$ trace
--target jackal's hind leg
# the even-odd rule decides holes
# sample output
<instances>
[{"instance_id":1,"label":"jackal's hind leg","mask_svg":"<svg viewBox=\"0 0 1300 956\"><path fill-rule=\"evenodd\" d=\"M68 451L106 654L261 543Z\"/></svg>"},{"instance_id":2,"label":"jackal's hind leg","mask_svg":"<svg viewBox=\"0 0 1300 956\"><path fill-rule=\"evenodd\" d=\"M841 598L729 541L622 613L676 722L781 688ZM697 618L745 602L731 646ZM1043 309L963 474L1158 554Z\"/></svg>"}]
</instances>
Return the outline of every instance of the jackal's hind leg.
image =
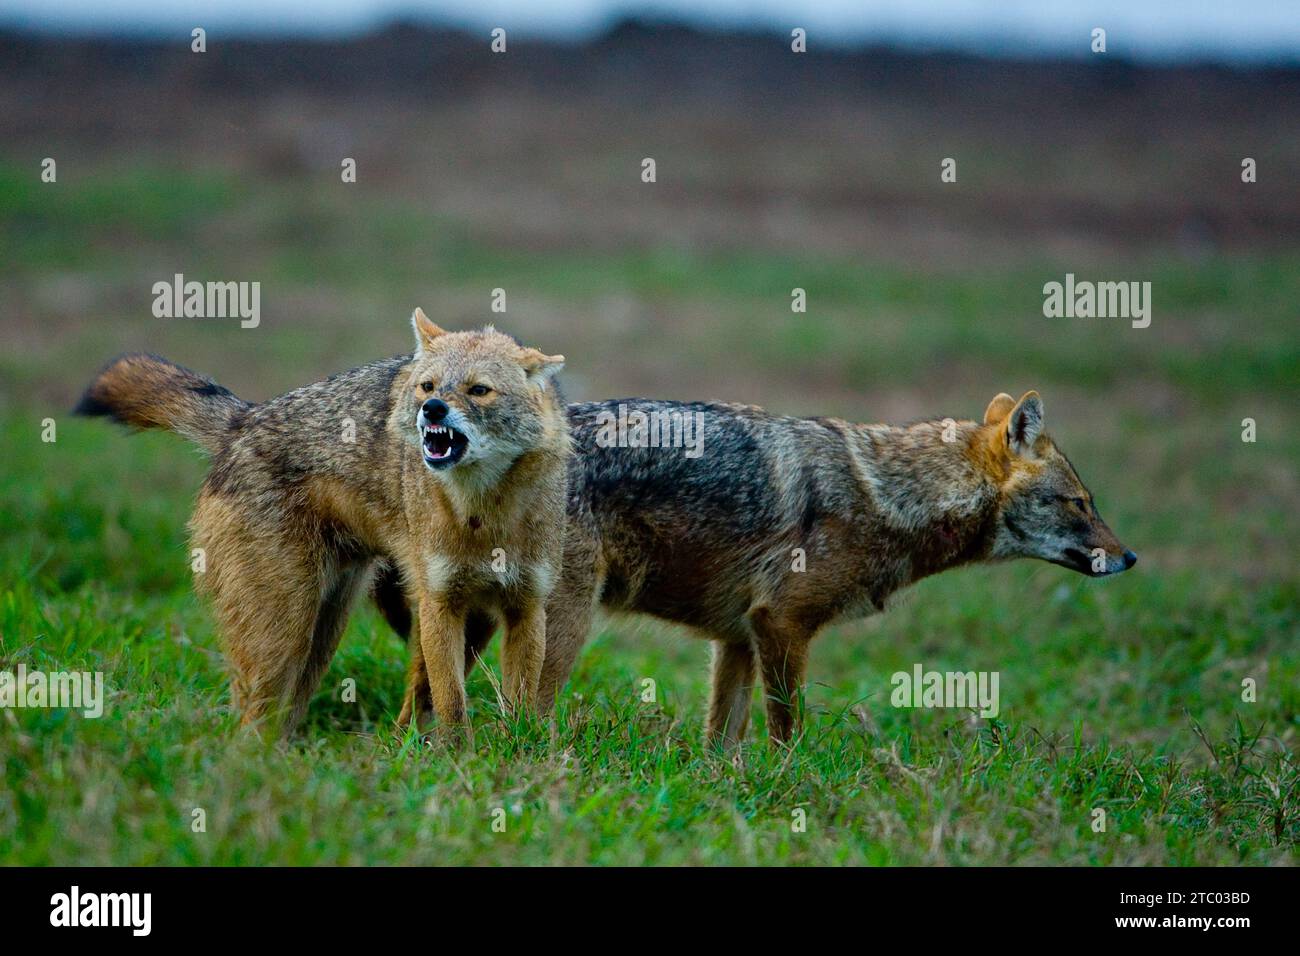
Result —
<instances>
[{"instance_id":1,"label":"jackal's hind leg","mask_svg":"<svg viewBox=\"0 0 1300 956\"><path fill-rule=\"evenodd\" d=\"M765 693L769 736L775 743L789 743L801 716L798 712L806 670L808 646L814 631L787 618L778 618L765 606L750 612L749 619L755 635L755 645Z\"/></svg>"},{"instance_id":2,"label":"jackal's hind leg","mask_svg":"<svg viewBox=\"0 0 1300 956\"><path fill-rule=\"evenodd\" d=\"M590 634L595 608L602 584L602 573L598 570L595 546L579 541L572 529L566 543L563 568L559 581L547 600L545 650L538 686L537 710L544 715L552 710L559 694L568 680L581 650Z\"/></svg>"},{"instance_id":3,"label":"jackal's hind leg","mask_svg":"<svg viewBox=\"0 0 1300 956\"><path fill-rule=\"evenodd\" d=\"M755 676L755 653L749 642L714 640L713 644L712 675L710 706L706 731L706 741L728 748L744 739L747 729Z\"/></svg>"},{"instance_id":4,"label":"jackal's hind leg","mask_svg":"<svg viewBox=\"0 0 1300 956\"><path fill-rule=\"evenodd\" d=\"M289 727L297 726L306 714L310 702L336 651L356 597L361 591L369 576L368 568L363 564L350 564L330 574L324 589L324 596L317 609L308 658L299 676L288 721Z\"/></svg>"},{"instance_id":5,"label":"jackal's hind leg","mask_svg":"<svg viewBox=\"0 0 1300 956\"><path fill-rule=\"evenodd\" d=\"M517 712L537 710L538 691L546 645L546 615L544 607L539 603L508 614L501 650L502 674L502 695L507 706Z\"/></svg>"},{"instance_id":6,"label":"jackal's hind leg","mask_svg":"<svg viewBox=\"0 0 1300 956\"><path fill-rule=\"evenodd\" d=\"M232 674L232 693L244 726L276 736L290 733L302 713L296 703L306 668L311 659L322 585L322 572L310 556L289 546L270 546L266 535L254 540L225 527L220 532L197 536L206 553L207 566L201 586L212 598Z\"/></svg>"}]
</instances>

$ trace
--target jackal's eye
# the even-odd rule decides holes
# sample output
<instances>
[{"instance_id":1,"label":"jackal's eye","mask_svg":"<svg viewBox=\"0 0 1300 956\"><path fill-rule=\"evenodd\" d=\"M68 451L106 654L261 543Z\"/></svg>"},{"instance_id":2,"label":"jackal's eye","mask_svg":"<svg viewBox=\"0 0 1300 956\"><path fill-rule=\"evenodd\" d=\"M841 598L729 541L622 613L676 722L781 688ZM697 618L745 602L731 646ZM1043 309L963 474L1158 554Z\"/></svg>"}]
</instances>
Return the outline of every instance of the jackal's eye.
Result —
<instances>
[{"instance_id":1,"label":"jackal's eye","mask_svg":"<svg viewBox=\"0 0 1300 956\"><path fill-rule=\"evenodd\" d=\"M468 394L475 397L480 397L489 394L492 390L489 386L482 384L476 384L468 387Z\"/></svg>"},{"instance_id":2,"label":"jackal's eye","mask_svg":"<svg viewBox=\"0 0 1300 956\"><path fill-rule=\"evenodd\" d=\"M1087 510L1086 501L1080 497L1073 497L1068 500L1071 504L1080 510L1085 511Z\"/></svg>"},{"instance_id":3,"label":"jackal's eye","mask_svg":"<svg viewBox=\"0 0 1300 956\"><path fill-rule=\"evenodd\" d=\"M434 383L431 381L427 381L420 384L420 390L427 392L432 392L434 389Z\"/></svg>"}]
</instances>

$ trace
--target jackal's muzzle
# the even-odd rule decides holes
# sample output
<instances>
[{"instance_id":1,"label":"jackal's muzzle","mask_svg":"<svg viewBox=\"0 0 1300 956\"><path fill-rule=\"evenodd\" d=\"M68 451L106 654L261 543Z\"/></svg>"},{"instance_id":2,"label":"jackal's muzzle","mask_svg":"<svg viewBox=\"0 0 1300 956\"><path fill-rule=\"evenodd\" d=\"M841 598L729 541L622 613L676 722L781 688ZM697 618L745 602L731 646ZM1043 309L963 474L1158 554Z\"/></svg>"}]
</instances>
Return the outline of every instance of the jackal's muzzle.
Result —
<instances>
[{"instance_id":1,"label":"jackal's muzzle","mask_svg":"<svg viewBox=\"0 0 1300 956\"><path fill-rule=\"evenodd\" d=\"M1105 549L1097 548L1089 552L1079 548L1069 547L1064 550L1062 559L1051 562L1092 577L1099 577L1117 574L1129 569L1137 562L1137 556L1132 550L1126 549L1121 554L1114 554Z\"/></svg>"},{"instance_id":2,"label":"jackal's muzzle","mask_svg":"<svg viewBox=\"0 0 1300 956\"><path fill-rule=\"evenodd\" d=\"M424 402L417 417L417 424L420 434L424 462L429 469L439 470L451 467L463 457L470 443L468 435L454 426L455 414L444 401L432 398Z\"/></svg>"}]
</instances>

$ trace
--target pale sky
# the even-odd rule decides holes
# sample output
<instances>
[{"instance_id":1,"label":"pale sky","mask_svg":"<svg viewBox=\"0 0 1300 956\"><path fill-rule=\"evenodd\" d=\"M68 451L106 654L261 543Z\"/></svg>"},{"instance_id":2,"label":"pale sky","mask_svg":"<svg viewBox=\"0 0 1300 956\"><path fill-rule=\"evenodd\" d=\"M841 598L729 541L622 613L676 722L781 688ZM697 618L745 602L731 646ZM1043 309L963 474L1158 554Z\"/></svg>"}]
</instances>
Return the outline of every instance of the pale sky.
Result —
<instances>
[{"instance_id":1,"label":"pale sky","mask_svg":"<svg viewBox=\"0 0 1300 956\"><path fill-rule=\"evenodd\" d=\"M602 29L619 16L638 14L715 26L787 30L796 25L809 30L809 43L851 44L863 41L894 41L912 45L950 47L1016 55L1087 52L1088 33L1097 25L1106 28L1110 53L1137 58L1211 57L1216 59L1267 58L1300 61L1300 0L639 0L247 0L4 0L0 24L58 31L185 33L197 25L210 32L249 33L343 34L371 29L398 17L483 31L499 25L520 35L583 36Z\"/></svg>"}]
</instances>

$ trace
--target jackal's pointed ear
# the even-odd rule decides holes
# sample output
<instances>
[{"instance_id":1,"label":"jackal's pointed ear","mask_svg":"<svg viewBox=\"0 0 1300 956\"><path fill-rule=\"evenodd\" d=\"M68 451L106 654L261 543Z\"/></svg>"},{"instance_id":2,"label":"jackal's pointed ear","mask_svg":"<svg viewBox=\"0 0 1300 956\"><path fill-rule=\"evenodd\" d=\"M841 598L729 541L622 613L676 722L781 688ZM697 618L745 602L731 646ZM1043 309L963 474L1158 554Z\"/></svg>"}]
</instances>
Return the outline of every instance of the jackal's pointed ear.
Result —
<instances>
[{"instance_id":1,"label":"jackal's pointed ear","mask_svg":"<svg viewBox=\"0 0 1300 956\"><path fill-rule=\"evenodd\" d=\"M566 358L562 355L547 355L534 348L522 348L520 354L519 360L526 373L529 382L541 387L563 368Z\"/></svg>"},{"instance_id":2,"label":"jackal's pointed ear","mask_svg":"<svg viewBox=\"0 0 1300 956\"><path fill-rule=\"evenodd\" d=\"M1042 400L1037 392L1032 390L1024 394L1011 411L1007 419L1006 432L1008 447L1012 453L1021 457L1030 458L1034 457L1034 445L1043 430L1044 414Z\"/></svg>"},{"instance_id":3,"label":"jackal's pointed ear","mask_svg":"<svg viewBox=\"0 0 1300 956\"><path fill-rule=\"evenodd\" d=\"M416 340L416 353L422 353L436 338L447 333L427 317L418 306L413 312L411 320Z\"/></svg>"},{"instance_id":4,"label":"jackal's pointed ear","mask_svg":"<svg viewBox=\"0 0 1300 956\"><path fill-rule=\"evenodd\" d=\"M1007 418L1016 403L1012 396L1004 392L1000 393L991 400L984 413L983 420L984 424L993 424Z\"/></svg>"}]
</instances>

